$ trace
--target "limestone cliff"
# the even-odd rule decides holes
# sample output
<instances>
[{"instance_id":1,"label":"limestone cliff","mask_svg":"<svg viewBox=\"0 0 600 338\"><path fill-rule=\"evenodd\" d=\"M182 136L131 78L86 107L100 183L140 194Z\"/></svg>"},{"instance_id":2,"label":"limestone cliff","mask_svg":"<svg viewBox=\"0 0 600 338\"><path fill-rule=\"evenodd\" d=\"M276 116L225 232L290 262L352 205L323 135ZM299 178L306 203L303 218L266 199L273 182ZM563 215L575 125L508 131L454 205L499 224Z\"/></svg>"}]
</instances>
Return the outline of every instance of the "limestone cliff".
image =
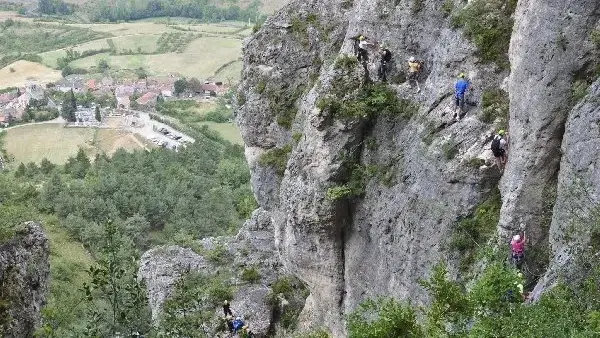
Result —
<instances>
[{"instance_id":1,"label":"limestone cliff","mask_svg":"<svg viewBox=\"0 0 600 338\"><path fill-rule=\"evenodd\" d=\"M550 271L558 264L554 257L568 245L563 239L569 187L575 175L583 176L584 186L593 185L592 196L597 199L596 105L592 95L571 111L580 97L573 95L575 85L584 89L596 77L598 49L589 36L598 25L600 3L595 0L520 0L514 15L509 12L510 0L497 9L515 22L510 43L510 67L490 63L454 23L452 12L468 4L458 1L311 0L292 3L267 20L259 32L245 41L243 79L238 91L236 120L241 128L252 173L252 183L259 205L269 212L275 226L276 245L284 267L306 282L311 292L303 312L304 325L327 325L335 337L345 337L343 316L364 299L381 294L421 302L428 300L416 281L427 277L433 265L443 259L456 266L457 256L444 248L460 220L472 213L498 183L500 172L490 165L489 141L496 125L482 122L482 93L495 88L507 89L510 95L510 159L501 181L502 207L498 231L502 245L516 229L527 230L532 239L532 267L542 274L551 260ZM354 93L364 93L364 82L376 81L377 57L372 49L367 67L348 61L353 49L352 36L366 35L370 41L383 41L392 52L395 63L388 86L404 108L400 116L385 113L386 106L374 114L341 118L333 113ZM466 71L474 86L472 101L477 103L458 124L452 121L452 88L458 72ZM409 55L425 61L420 94L414 92L404 80L404 66ZM551 252L543 250L550 244Z\"/></svg>"},{"instance_id":2,"label":"limestone cliff","mask_svg":"<svg viewBox=\"0 0 600 338\"><path fill-rule=\"evenodd\" d=\"M303 315L304 323L328 325L335 337L344 337L344 315L365 298L384 294L423 302L427 299L416 281L426 277L433 265L443 257L452 256L442 250L457 220L468 215L498 181L499 173L494 167L473 168L467 164L477 157L490 160L488 141L494 127L479 120L480 107L472 107L460 123L453 123L453 85L458 73L466 70L474 84L473 101L480 101L482 91L488 87L500 87L507 73L494 66L480 63L474 54L475 48L457 30L453 30L438 1L423 1L417 13L411 1L397 1L395 6L371 0L357 1L319 1L297 2L285 8L266 22L262 29L245 43L243 80L239 90L237 120L246 143L254 190L261 206L270 212L275 225L276 243L285 266L307 283L311 291ZM362 33L373 41L383 41L393 53L396 65L392 71L392 78L401 78L406 60L412 55L426 61L421 92L417 94L402 81L394 80L390 87L411 111L403 116L376 116L366 119L338 119L325 109L319 109L318 101L335 90L340 72L339 60L352 53L352 37ZM358 197L333 200L326 193L353 175L351 166L375 168L376 174L366 181L364 193ZM348 77L359 88L365 73L357 64ZM375 81L378 58L372 53L366 76ZM283 157L282 164L270 159L275 156Z\"/></svg>"},{"instance_id":3,"label":"limestone cliff","mask_svg":"<svg viewBox=\"0 0 600 338\"><path fill-rule=\"evenodd\" d=\"M46 300L49 282L49 256L48 240L40 225L31 222L26 224L12 239L0 244L0 336L8 338L19 338L32 337L40 322L41 316L40 311Z\"/></svg>"},{"instance_id":4,"label":"limestone cliff","mask_svg":"<svg viewBox=\"0 0 600 338\"><path fill-rule=\"evenodd\" d=\"M203 239L199 244L200 254L190 249L174 246L157 247L143 254L140 264L139 275L146 283L153 319L159 323L164 302L170 297L177 281L187 272L200 272L208 276L232 276L228 279L235 290L230 306L237 315L244 316L259 338L275 331L274 325L278 318L274 318L273 307L266 299L271 291L271 285L279 275L279 261L275 252L272 224L268 214L260 209L255 211L251 219L246 222L237 236ZM257 268L259 280L248 283L240 278L240 273L246 268ZM206 332L220 332L215 323L204 323ZM216 311L214 318L221 318L223 314L220 308Z\"/></svg>"}]
</instances>

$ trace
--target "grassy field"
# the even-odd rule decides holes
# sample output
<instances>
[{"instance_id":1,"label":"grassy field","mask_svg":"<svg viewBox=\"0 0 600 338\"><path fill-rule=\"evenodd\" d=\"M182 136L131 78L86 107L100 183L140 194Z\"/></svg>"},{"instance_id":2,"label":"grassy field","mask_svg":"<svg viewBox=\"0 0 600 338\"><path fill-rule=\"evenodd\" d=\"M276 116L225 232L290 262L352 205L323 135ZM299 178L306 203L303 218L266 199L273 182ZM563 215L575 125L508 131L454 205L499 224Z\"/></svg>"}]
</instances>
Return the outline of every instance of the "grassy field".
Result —
<instances>
[{"instance_id":1,"label":"grassy field","mask_svg":"<svg viewBox=\"0 0 600 338\"><path fill-rule=\"evenodd\" d=\"M96 154L101 153L113 154L117 149L122 148L126 150L142 149L145 145L130 133L118 130L82 128L65 128L59 124L41 124L37 125L28 125L7 130L4 136L4 147L8 154L14 158L14 163L40 162L44 157L55 163L64 164L68 158L75 155L81 146L88 155L93 158Z\"/></svg>"},{"instance_id":2,"label":"grassy field","mask_svg":"<svg viewBox=\"0 0 600 338\"><path fill-rule=\"evenodd\" d=\"M217 131L225 139L235 144L243 145L243 141L239 129L235 124L231 123L224 123L206 122L202 122L199 124L208 126L210 130L211 129Z\"/></svg>"},{"instance_id":3,"label":"grassy field","mask_svg":"<svg viewBox=\"0 0 600 338\"><path fill-rule=\"evenodd\" d=\"M44 84L49 82L53 82L61 78L61 74L60 72L37 63L21 60L0 69L0 89L8 87L22 86L32 81L35 81L40 84Z\"/></svg>"},{"instance_id":4,"label":"grassy field","mask_svg":"<svg viewBox=\"0 0 600 338\"><path fill-rule=\"evenodd\" d=\"M73 67L91 69L96 66L100 60L106 59L112 68L123 68L134 69L142 67L152 74L166 74L170 72L177 72L187 77L196 77L201 79L213 76L216 70L226 63L236 60L241 56L241 44L240 40L224 37L202 37L191 42L183 53L172 53L145 55L141 54L135 55L110 55L107 53L99 54L73 61L71 64ZM235 80L239 80L239 74L236 75Z\"/></svg>"}]
</instances>

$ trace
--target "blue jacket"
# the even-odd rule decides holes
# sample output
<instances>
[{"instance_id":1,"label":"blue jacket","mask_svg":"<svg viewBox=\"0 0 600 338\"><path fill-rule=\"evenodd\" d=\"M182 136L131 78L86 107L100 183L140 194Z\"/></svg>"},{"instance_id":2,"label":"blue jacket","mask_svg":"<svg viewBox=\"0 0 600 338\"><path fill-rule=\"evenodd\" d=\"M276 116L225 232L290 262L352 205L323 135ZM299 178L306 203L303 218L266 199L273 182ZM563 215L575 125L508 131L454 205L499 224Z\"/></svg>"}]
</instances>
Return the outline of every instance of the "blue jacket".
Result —
<instances>
[{"instance_id":1,"label":"blue jacket","mask_svg":"<svg viewBox=\"0 0 600 338\"><path fill-rule=\"evenodd\" d=\"M242 329L244 325L244 322L241 320L236 319L236 320L233 321L233 325L234 331L238 332L237 331Z\"/></svg>"},{"instance_id":2,"label":"blue jacket","mask_svg":"<svg viewBox=\"0 0 600 338\"><path fill-rule=\"evenodd\" d=\"M455 86L455 90L456 96L464 96L465 93L470 85L468 81L464 79L460 79L456 82Z\"/></svg>"}]
</instances>

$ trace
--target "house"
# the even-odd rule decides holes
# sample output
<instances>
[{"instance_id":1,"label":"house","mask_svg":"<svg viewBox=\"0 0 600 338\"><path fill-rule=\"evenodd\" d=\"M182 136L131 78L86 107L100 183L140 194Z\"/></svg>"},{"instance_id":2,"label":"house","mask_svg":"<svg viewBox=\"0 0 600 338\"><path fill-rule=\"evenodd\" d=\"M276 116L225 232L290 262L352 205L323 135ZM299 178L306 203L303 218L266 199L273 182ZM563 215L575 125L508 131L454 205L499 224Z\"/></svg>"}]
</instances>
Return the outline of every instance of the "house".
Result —
<instances>
[{"instance_id":1,"label":"house","mask_svg":"<svg viewBox=\"0 0 600 338\"><path fill-rule=\"evenodd\" d=\"M103 77L101 81L101 85L104 87L109 87L113 86L114 82L112 78L108 77Z\"/></svg>"},{"instance_id":2,"label":"house","mask_svg":"<svg viewBox=\"0 0 600 338\"><path fill-rule=\"evenodd\" d=\"M116 97L117 103L117 109L121 109L128 110L130 109L131 104L129 96L118 96Z\"/></svg>"},{"instance_id":3,"label":"house","mask_svg":"<svg viewBox=\"0 0 600 338\"><path fill-rule=\"evenodd\" d=\"M85 87L84 78L80 75L70 75L65 78L61 80L56 82L55 89L64 93L73 90L74 93L84 93Z\"/></svg>"},{"instance_id":4,"label":"house","mask_svg":"<svg viewBox=\"0 0 600 338\"><path fill-rule=\"evenodd\" d=\"M17 92L10 92L6 93L0 94L0 105L9 103L11 101L17 97Z\"/></svg>"},{"instance_id":5,"label":"house","mask_svg":"<svg viewBox=\"0 0 600 338\"><path fill-rule=\"evenodd\" d=\"M224 86L223 86L221 82L206 82L200 86L202 91L201 94L205 94L207 95L214 96L221 95L227 92L228 89Z\"/></svg>"},{"instance_id":6,"label":"house","mask_svg":"<svg viewBox=\"0 0 600 338\"><path fill-rule=\"evenodd\" d=\"M153 107L155 106L157 102L158 94L157 94L153 92L148 92L136 100L136 103L140 105L140 106Z\"/></svg>"},{"instance_id":7,"label":"house","mask_svg":"<svg viewBox=\"0 0 600 338\"><path fill-rule=\"evenodd\" d=\"M7 127L10 123L12 118L10 114L0 111L0 126L3 127Z\"/></svg>"},{"instance_id":8,"label":"house","mask_svg":"<svg viewBox=\"0 0 600 338\"><path fill-rule=\"evenodd\" d=\"M95 79L91 79L87 81L85 86L88 92L90 91L94 91L98 89L97 84Z\"/></svg>"},{"instance_id":9,"label":"house","mask_svg":"<svg viewBox=\"0 0 600 338\"><path fill-rule=\"evenodd\" d=\"M115 88L115 96L117 97L121 97L128 96L126 97L132 96L135 92L135 87L134 87L130 85L120 85Z\"/></svg>"}]
</instances>

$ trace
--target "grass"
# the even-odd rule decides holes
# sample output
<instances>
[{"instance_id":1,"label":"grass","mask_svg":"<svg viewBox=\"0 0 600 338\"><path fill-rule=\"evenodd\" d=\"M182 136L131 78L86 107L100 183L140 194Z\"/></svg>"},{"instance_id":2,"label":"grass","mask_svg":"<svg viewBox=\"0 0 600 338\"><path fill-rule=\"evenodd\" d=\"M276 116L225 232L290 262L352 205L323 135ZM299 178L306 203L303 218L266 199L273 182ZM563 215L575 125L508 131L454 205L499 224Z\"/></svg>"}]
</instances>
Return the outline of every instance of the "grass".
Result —
<instances>
[{"instance_id":1,"label":"grass","mask_svg":"<svg viewBox=\"0 0 600 338\"><path fill-rule=\"evenodd\" d=\"M507 125L509 114L509 100L508 93L498 88L494 89L485 89L482 96L482 112L479 117L482 122L490 124L494 122L498 119L501 126Z\"/></svg>"},{"instance_id":2,"label":"grass","mask_svg":"<svg viewBox=\"0 0 600 338\"><path fill-rule=\"evenodd\" d=\"M461 258L461 271L468 271L475 258L475 252L478 247L484 246L494 233L500 217L500 209L502 205L501 195L499 191L496 187L482 203L478 205L474 212L469 216L459 221L456 226L449 240L448 244L449 248L458 252Z\"/></svg>"},{"instance_id":3,"label":"grass","mask_svg":"<svg viewBox=\"0 0 600 338\"><path fill-rule=\"evenodd\" d=\"M136 69L142 67L152 74L166 74L172 72L176 72L183 74L187 77L196 77L202 79L212 77L219 68L223 65L238 59L241 54L241 42L237 39L218 37L204 37L192 41L182 53L170 53L150 55L119 55L99 54L73 61L70 65L76 68L94 69L100 59L106 59L111 67L118 68ZM239 73L234 80L238 81L240 77Z\"/></svg>"},{"instance_id":4,"label":"grass","mask_svg":"<svg viewBox=\"0 0 600 338\"><path fill-rule=\"evenodd\" d=\"M507 54L512 32L513 22L512 14L515 12L517 0L474 0L452 17L452 21L454 28L463 27L465 35L475 44L478 50L478 55L483 62L494 62L500 69L508 69L509 63Z\"/></svg>"},{"instance_id":5,"label":"grass","mask_svg":"<svg viewBox=\"0 0 600 338\"><path fill-rule=\"evenodd\" d=\"M42 85L46 83L53 82L61 78L61 73L38 63L21 60L13 63L1 69L0 70L0 88L3 88L19 86L23 86L32 81L35 81Z\"/></svg>"},{"instance_id":6,"label":"grass","mask_svg":"<svg viewBox=\"0 0 600 338\"><path fill-rule=\"evenodd\" d=\"M39 125L26 125L7 130L4 139L5 149L10 156L14 157L14 163L24 163L33 162L40 163L43 158L48 158L52 163L63 164L71 156L75 155L81 146L88 155L93 158L96 154L104 152L112 155L119 147L127 150L140 149L144 145L131 134L123 131L106 129L76 128L65 128L58 124L41 124Z\"/></svg>"},{"instance_id":7,"label":"grass","mask_svg":"<svg viewBox=\"0 0 600 338\"><path fill-rule=\"evenodd\" d=\"M229 22L210 24L196 24L194 20L183 18L156 18L132 22L108 24L67 24L67 28L98 34L102 38L68 45L75 50L80 52L106 49L111 47L107 41L111 40L116 56L106 53L98 54L72 61L69 65L74 68L83 68L92 73L97 71L96 66L100 60L106 59L113 69L131 69L144 68L151 75L164 75L175 72L190 77L196 77L202 79L212 78L230 82L238 82L241 76L242 61L240 61L243 32L247 23L237 22ZM65 47L46 51L40 54L44 64L52 68L57 68L57 59L66 55Z\"/></svg>"},{"instance_id":8,"label":"grass","mask_svg":"<svg viewBox=\"0 0 600 338\"><path fill-rule=\"evenodd\" d=\"M204 125L208 126L208 128L218 132L224 139L232 143L242 145L244 144L241 135L239 128L235 124L231 123L217 123L208 121L206 122L201 122L200 125Z\"/></svg>"}]
</instances>

